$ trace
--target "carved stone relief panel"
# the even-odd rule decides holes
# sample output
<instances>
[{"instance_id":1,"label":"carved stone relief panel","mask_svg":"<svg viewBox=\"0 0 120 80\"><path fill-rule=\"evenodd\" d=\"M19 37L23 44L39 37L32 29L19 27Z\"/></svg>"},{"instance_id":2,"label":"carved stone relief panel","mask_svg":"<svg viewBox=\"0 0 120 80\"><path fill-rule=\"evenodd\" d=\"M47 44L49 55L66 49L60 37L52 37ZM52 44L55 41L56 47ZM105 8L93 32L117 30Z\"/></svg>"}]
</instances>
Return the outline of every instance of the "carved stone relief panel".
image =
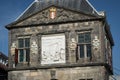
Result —
<instances>
[{"instance_id":1,"label":"carved stone relief panel","mask_svg":"<svg viewBox=\"0 0 120 80\"><path fill-rule=\"evenodd\" d=\"M14 55L15 53L16 43L14 41L11 46L11 50L10 48L11 52L11 55Z\"/></svg>"},{"instance_id":2,"label":"carved stone relief panel","mask_svg":"<svg viewBox=\"0 0 120 80\"><path fill-rule=\"evenodd\" d=\"M41 54L41 58L42 56L41 60L41 64L52 64L61 63L65 63L66 61L64 60L66 60L65 56L66 52L65 54L66 50L65 52L65 45L66 47L65 42L65 35L63 34L55 34L57 35L53 34L55 35L43 35L41 39L41 49L42 47Z\"/></svg>"},{"instance_id":3,"label":"carved stone relief panel","mask_svg":"<svg viewBox=\"0 0 120 80\"><path fill-rule=\"evenodd\" d=\"M92 42L93 48L95 50L99 50L100 48L100 39L99 41L98 36L95 36Z\"/></svg>"},{"instance_id":4,"label":"carved stone relief panel","mask_svg":"<svg viewBox=\"0 0 120 80\"><path fill-rule=\"evenodd\" d=\"M38 52L38 46L36 41L32 41L31 48L31 53L33 54L37 54Z\"/></svg>"},{"instance_id":5,"label":"carved stone relief panel","mask_svg":"<svg viewBox=\"0 0 120 80\"><path fill-rule=\"evenodd\" d=\"M72 30L69 35L69 39L70 37L69 42L69 48L72 50L76 50L77 44L76 38L76 34L75 30Z\"/></svg>"},{"instance_id":6,"label":"carved stone relief panel","mask_svg":"<svg viewBox=\"0 0 120 80\"><path fill-rule=\"evenodd\" d=\"M33 34L31 37L30 44L31 42L30 51L31 51L30 54L30 62L32 66L33 66L37 65L38 59L38 54L39 56L38 51L38 40L36 34Z\"/></svg>"},{"instance_id":7,"label":"carved stone relief panel","mask_svg":"<svg viewBox=\"0 0 120 80\"><path fill-rule=\"evenodd\" d=\"M42 11L43 12L40 12L28 18L23 21L20 22L16 24L16 26L25 25L29 25L36 24L45 23L58 22L65 21L80 20L84 19L95 18L84 14L78 13L80 12L76 12L69 10L59 8L51 7L47 9ZM51 17L52 14L52 19Z\"/></svg>"}]
</instances>

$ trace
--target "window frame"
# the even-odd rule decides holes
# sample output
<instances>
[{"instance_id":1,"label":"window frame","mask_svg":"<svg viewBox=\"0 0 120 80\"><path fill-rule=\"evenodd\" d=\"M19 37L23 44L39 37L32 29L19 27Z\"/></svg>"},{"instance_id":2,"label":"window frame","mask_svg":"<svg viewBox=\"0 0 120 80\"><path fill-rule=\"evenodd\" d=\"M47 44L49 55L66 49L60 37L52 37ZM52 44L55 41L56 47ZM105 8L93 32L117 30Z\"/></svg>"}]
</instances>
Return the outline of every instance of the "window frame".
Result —
<instances>
[{"instance_id":1,"label":"window frame","mask_svg":"<svg viewBox=\"0 0 120 80\"><path fill-rule=\"evenodd\" d=\"M29 54L28 55L30 55L30 36L26 36L22 37L18 37L18 41L17 39L18 45L18 63L25 63L29 61L27 58L29 58L25 55L27 54L27 49L29 49ZM20 61L20 50L23 50L23 61ZM23 47L19 47L19 39L23 39ZM26 46L25 39L29 39L29 46L27 48ZM30 57L31 56L29 56L29 57Z\"/></svg>"},{"instance_id":2,"label":"window frame","mask_svg":"<svg viewBox=\"0 0 120 80\"><path fill-rule=\"evenodd\" d=\"M91 32L92 31L80 31L82 32L78 32L77 35L77 49L78 59L89 58L93 57L92 56L92 41L91 37L92 39ZM85 33L89 33L90 35L90 41L88 42L79 43L79 36L80 34L84 34L85 36ZM83 52L84 50L84 54L83 55L85 56L81 57L80 58L81 53L80 52L80 45L83 45L84 49ZM87 45L90 45L91 47L90 51L91 49L90 56L86 56L88 55L87 52L88 48L87 50Z\"/></svg>"}]
</instances>

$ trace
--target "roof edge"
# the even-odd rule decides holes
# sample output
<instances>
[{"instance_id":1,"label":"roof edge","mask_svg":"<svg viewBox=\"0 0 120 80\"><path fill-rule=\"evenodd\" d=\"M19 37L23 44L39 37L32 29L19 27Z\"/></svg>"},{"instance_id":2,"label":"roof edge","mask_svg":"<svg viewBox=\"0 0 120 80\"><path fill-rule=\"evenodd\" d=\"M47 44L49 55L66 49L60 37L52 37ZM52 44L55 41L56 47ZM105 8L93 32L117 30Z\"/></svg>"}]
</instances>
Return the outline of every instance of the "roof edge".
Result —
<instances>
[{"instance_id":1,"label":"roof edge","mask_svg":"<svg viewBox=\"0 0 120 80\"><path fill-rule=\"evenodd\" d=\"M15 21L16 21L23 15L24 15L25 12L36 2L36 0L32 2L21 14L17 17Z\"/></svg>"},{"instance_id":2,"label":"roof edge","mask_svg":"<svg viewBox=\"0 0 120 80\"><path fill-rule=\"evenodd\" d=\"M5 27L9 30L14 28L18 28L24 26L25 27L30 26L34 26L47 25L52 25L50 24L54 25L52 24L58 24L71 23L79 22L92 21L97 21L95 20L99 21L103 21L105 19L103 17L97 18L85 19L81 20L69 21L56 22L44 23L36 24L28 25L16 26L10 26L15 23L9 24L6 26Z\"/></svg>"},{"instance_id":3,"label":"roof edge","mask_svg":"<svg viewBox=\"0 0 120 80\"><path fill-rule=\"evenodd\" d=\"M99 16L100 14L99 13L93 6L88 0L85 1L93 8L93 9Z\"/></svg>"},{"instance_id":4,"label":"roof edge","mask_svg":"<svg viewBox=\"0 0 120 80\"><path fill-rule=\"evenodd\" d=\"M105 24L104 22L105 26L105 29L109 39L110 39L110 42L113 47L115 45L114 42L110 29L110 27L106 19L105 20Z\"/></svg>"}]
</instances>

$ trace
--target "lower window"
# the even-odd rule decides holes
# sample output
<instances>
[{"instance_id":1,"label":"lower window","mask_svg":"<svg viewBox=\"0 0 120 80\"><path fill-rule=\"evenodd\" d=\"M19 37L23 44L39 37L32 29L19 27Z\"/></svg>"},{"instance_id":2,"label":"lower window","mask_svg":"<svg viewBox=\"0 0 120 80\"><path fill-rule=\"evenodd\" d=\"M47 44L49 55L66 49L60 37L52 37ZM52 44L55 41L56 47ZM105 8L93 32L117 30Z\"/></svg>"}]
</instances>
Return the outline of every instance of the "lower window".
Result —
<instances>
[{"instance_id":1,"label":"lower window","mask_svg":"<svg viewBox=\"0 0 120 80\"><path fill-rule=\"evenodd\" d=\"M78 44L78 48L79 56L80 58L84 58L91 57L91 44Z\"/></svg>"}]
</instances>

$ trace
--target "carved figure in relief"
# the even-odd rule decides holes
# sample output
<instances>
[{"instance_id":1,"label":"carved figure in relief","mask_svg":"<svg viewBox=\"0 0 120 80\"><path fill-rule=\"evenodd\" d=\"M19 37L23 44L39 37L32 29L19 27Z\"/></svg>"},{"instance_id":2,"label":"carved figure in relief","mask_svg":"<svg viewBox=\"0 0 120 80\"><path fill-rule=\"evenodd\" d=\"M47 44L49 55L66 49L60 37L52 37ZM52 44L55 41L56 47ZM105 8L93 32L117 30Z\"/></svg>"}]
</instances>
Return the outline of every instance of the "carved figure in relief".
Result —
<instances>
[{"instance_id":1,"label":"carved figure in relief","mask_svg":"<svg viewBox=\"0 0 120 80\"><path fill-rule=\"evenodd\" d=\"M31 50L33 54L34 52L36 54L38 51L38 47L36 42L34 41L33 41L31 46Z\"/></svg>"},{"instance_id":2,"label":"carved figure in relief","mask_svg":"<svg viewBox=\"0 0 120 80\"><path fill-rule=\"evenodd\" d=\"M14 55L15 53L16 44L14 43L12 43L11 50L11 55Z\"/></svg>"},{"instance_id":3,"label":"carved figure in relief","mask_svg":"<svg viewBox=\"0 0 120 80\"><path fill-rule=\"evenodd\" d=\"M98 36L95 36L94 40L92 41L93 43L93 49L98 50L100 46L100 39L99 41Z\"/></svg>"},{"instance_id":4,"label":"carved figure in relief","mask_svg":"<svg viewBox=\"0 0 120 80\"><path fill-rule=\"evenodd\" d=\"M77 44L75 40L75 38L72 38L70 42L70 46L69 46L71 50L75 50L77 46Z\"/></svg>"}]
</instances>

